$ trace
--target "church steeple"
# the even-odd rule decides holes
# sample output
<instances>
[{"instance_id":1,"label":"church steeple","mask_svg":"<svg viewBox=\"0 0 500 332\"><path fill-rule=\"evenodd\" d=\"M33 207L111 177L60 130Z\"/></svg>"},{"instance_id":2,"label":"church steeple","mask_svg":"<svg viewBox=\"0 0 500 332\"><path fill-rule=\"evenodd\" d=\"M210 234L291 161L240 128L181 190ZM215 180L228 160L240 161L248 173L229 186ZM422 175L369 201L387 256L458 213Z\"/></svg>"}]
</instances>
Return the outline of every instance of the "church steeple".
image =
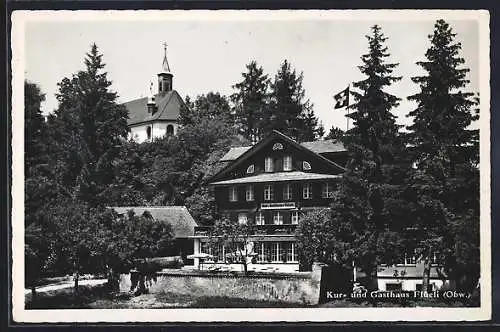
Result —
<instances>
[{"instance_id":1,"label":"church steeple","mask_svg":"<svg viewBox=\"0 0 500 332\"><path fill-rule=\"evenodd\" d=\"M158 74L158 93L160 94L168 92L172 90L173 88L173 74L171 73L167 58L167 43L163 43L164 49L164 56L162 64L162 69Z\"/></svg>"}]
</instances>

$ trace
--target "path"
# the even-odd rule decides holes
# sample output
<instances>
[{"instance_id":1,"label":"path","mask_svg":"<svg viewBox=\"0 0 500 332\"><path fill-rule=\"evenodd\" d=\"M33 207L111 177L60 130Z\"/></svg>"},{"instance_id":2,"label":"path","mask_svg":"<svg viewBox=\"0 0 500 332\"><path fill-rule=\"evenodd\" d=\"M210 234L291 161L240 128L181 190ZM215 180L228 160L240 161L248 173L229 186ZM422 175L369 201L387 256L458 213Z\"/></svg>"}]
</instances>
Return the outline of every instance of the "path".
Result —
<instances>
[{"instance_id":1,"label":"path","mask_svg":"<svg viewBox=\"0 0 500 332\"><path fill-rule=\"evenodd\" d=\"M50 291L59 290L67 288L70 288L74 286L74 282L73 281L69 281L67 282L37 287L36 290L37 293L41 293ZM107 279L92 279L88 280L80 280L79 282L79 286L89 286L87 285L94 286L104 284L107 282ZM31 290L29 289L25 289L25 294L31 294Z\"/></svg>"}]
</instances>

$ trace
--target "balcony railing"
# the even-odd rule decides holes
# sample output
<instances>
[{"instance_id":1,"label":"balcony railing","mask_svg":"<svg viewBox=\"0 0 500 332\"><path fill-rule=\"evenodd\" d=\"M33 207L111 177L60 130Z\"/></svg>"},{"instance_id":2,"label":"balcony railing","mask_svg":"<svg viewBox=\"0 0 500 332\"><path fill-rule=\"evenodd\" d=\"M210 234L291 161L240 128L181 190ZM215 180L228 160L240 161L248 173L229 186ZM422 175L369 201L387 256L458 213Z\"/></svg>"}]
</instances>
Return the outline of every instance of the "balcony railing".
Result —
<instances>
[{"instance_id":1,"label":"balcony railing","mask_svg":"<svg viewBox=\"0 0 500 332\"><path fill-rule=\"evenodd\" d=\"M288 235L294 235L297 225L295 224L285 224L281 225L271 224L267 224L263 225L250 225L251 235L281 235L279 234ZM196 226L194 230L194 236L209 236L213 227L211 226Z\"/></svg>"}]
</instances>

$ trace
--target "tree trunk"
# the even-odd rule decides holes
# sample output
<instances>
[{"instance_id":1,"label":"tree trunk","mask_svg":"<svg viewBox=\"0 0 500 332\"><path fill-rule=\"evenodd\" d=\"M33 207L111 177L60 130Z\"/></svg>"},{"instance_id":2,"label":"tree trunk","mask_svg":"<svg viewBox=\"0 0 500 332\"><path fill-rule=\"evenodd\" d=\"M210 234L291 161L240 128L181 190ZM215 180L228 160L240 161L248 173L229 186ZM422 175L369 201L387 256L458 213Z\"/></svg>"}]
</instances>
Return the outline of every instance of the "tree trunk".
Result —
<instances>
[{"instance_id":1,"label":"tree trunk","mask_svg":"<svg viewBox=\"0 0 500 332\"><path fill-rule=\"evenodd\" d=\"M36 286L33 284L31 287L31 301L32 305L35 303L37 295L36 290Z\"/></svg>"},{"instance_id":2,"label":"tree trunk","mask_svg":"<svg viewBox=\"0 0 500 332\"><path fill-rule=\"evenodd\" d=\"M107 280L108 288L110 292L115 292L119 291L119 275L112 267L108 267L107 276Z\"/></svg>"},{"instance_id":3,"label":"tree trunk","mask_svg":"<svg viewBox=\"0 0 500 332\"><path fill-rule=\"evenodd\" d=\"M423 292L427 292L429 287L430 281L430 280L431 260L429 255L426 255L424 258L424 268L423 272L422 289Z\"/></svg>"},{"instance_id":4,"label":"tree trunk","mask_svg":"<svg viewBox=\"0 0 500 332\"><path fill-rule=\"evenodd\" d=\"M76 296L78 293L78 288L79 276L79 272L77 269L74 273L74 295Z\"/></svg>"}]
</instances>

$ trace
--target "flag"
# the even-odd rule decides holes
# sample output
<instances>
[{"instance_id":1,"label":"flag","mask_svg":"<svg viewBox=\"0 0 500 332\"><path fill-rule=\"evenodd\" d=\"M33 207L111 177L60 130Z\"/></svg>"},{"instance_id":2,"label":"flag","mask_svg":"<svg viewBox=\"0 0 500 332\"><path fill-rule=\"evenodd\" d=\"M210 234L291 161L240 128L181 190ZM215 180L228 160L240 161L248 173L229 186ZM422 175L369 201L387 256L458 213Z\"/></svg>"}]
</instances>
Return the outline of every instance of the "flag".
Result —
<instances>
[{"instance_id":1,"label":"flag","mask_svg":"<svg viewBox=\"0 0 500 332\"><path fill-rule=\"evenodd\" d=\"M346 89L342 91L335 95L334 96L336 103L334 107L336 109L345 107L349 105L349 87L346 88Z\"/></svg>"}]
</instances>

